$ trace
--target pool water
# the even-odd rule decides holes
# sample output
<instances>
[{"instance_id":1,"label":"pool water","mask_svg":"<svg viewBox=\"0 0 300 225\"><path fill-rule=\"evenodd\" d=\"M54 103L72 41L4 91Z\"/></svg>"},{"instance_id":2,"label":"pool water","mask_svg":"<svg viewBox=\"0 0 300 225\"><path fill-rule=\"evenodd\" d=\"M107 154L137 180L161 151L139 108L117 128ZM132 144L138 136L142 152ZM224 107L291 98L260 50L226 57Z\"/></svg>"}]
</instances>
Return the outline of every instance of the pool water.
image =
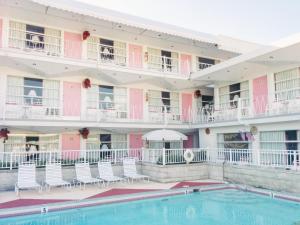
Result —
<instances>
[{"instance_id":1,"label":"pool water","mask_svg":"<svg viewBox=\"0 0 300 225\"><path fill-rule=\"evenodd\" d=\"M0 224L11 225L103 225L188 225L287 225L300 225L300 204L293 202L282 200L273 199L267 196L263 196L247 192L229 189L229 190L202 192L184 195L135 201L123 203L119 203L75 209L49 213L16 217L12 218L0 219Z\"/></svg>"}]
</instances>

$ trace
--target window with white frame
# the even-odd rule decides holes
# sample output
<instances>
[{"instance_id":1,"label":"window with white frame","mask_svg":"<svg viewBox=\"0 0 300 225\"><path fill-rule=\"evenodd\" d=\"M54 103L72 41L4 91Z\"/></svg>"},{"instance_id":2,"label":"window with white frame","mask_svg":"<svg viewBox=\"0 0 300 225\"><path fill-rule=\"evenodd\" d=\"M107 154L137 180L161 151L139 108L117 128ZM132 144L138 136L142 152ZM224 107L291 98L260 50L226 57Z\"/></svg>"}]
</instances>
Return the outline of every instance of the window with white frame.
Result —
<instances>
[{"instance_id":1,"label":"window with white frame","mask_svg":"<svg viewBox=\"0 0 300 225\"><path fill-rule=\"evenodd\" d=\"M125 66L127 61L126 58L126 43L113 40L96 37L92 36L94 37L89 37L87 41L87 55L88 59L97 60L98 60L105 63L106 62L110 62L119 65Z\"/></svg>"},{"instance_id":2,"label":"window with white frame","mask_svg":"<svg viewBox=\"0 0 300 225\"><path fill-rule=\"evenodd\" d=\"M215 60L213 59L206 58L202 57L197 57L197 61L198 63L197 67L199 67L196 69L201 70L207 68L215 64Z\"/></svg>"},{"instance_id":3,"label":"window with white frame","mask_svg":"<svg viewBox=\"0 0 300 225\"><path fill-rule=\"evenodd\" d=\"M300 98L300 75L299 68L295 68L295 69L288 70L280 72L274 74L275 95L275 100L278 101L288 100L293 99Z\"/></svg>"},{"instance_id":4,"label":"window with white frame","mask_svg":"<svg viewBox=\"0 0 300 225\"><path fill-rule=\"evenodd\" d=\"M260 132L260 143L261 155L260 160L265 164L275 164L279 165L281 164L288 165L292 165L294 162L294 153L297 153L300 149L300 130L286 130L284 131L266 131ZM296 160L299 161L299 156L300 155L296 154Z\"/></svg>"},{"instance_id":5,"label":"window with white frame","mask_svg":"<svg viewBox=\"0 0 300 225\"><path fill-rule=\"evenodd\" d=\"M250 133L246 132L241 132L237 133L230 133L218 134L218 148L224 149L222 148L229 149L248 149L251 147L251 143L252 137Z\"/></svg>"},{"instance_id":6,"label":"window with white frame","mask_svg":"<svg viewBox=\"0 0 300 225\"><path fill-rule=\"evenodd\" d=\"M7 79L7 95L6 102L7 104L37 106L43 106L54 109L59 109L60 101L60 82L53 80L46 80L26 77L22 77L8 76Z\"/></svg>"},{"instance_id":7,"label":"window with white frame","mask_svg":"<svg viewBox=\"0 0 300 225\"><path fill-rule=\"evenodd\" d=\"M33 25L18 22L14 21L9 21L9 46L13 48L26 49L36 50L42 52L44 52L50 55L56 56L61 54L61 33L59 30Z\"/></svg>"},{"instance_id":8,"label":"window with white frame","mask_svg":"<svg viewBox=\"0 0 300 225\"><path fill-rule=\"evenodd\" d=\"M111 110L116 111L121 114L121 118L126 118L127 116L127 89L122 87L117 87L105 85L92 85L92 87L88 89L87 94L87 108L90 109Z\"/></svg>"},{"instance_id":9,"label":"window with white frame","mask_svg":"<svg viewBox=\"0 0 300 225\"><path fill-rule=\"evenodd\" d=\"M54 134L44 135L12 135L14 134L10 135L9 136L8 140L4 143L4 151L7 152L26 152L30 153L34 158L33 154L43 151L59 151L59 135Z\"/></svg>"},{"instance_id":10,"label":"window with white frame","mask_svg":"<svg viewBox=\"0 0 300 225\"><path fill-rule=\"evenodd\" d=\"M90 150L95 150L100 149L104 150L109 149L127 149L128 142L127 141L127 134L118 134L112 133L114 134L108 133L103 133L99 134L93 134L88 136L87 143L87 149Z\"/></svg>"},{"instance_id":11,"label":"window with white frame","mask_svg":"<svg viewBox=\"0 0 300 225\"><path fill-rule=\"evenodd\" d=\"M177 115L179 115L179 93L174 92L160 91L153 90L149 90L148 92L149 112L152 113L162 113L166 111L167 113L171 113Z\"/></svg>"},{"instance_id":12,"label":"window with white frame","mask_svg":"<svg viewBox=\"0 0 300 225\"><path fill-rule=\"evenodd\" d=\"M245 82L237 83L233 84L219 88L219 97L220 107L222 108L231 107L236 108L238 103L238 100L241 99L241 101L244 107L247 106L249 106L249 82L247 81L243 81Z\"/></svg>"},{"instance_id":13,"label":"window with white frame","mask_svg":"<svg viewBox=\"0 0 300 225\"><path fill-rule=\"evenodd\" d=\"M148 68L153 70L167 72L173 72L177 73L178 71L178 54L177 52L173 52L157 49L152 48L148 48Z\"/></svg>"}]
</instances>

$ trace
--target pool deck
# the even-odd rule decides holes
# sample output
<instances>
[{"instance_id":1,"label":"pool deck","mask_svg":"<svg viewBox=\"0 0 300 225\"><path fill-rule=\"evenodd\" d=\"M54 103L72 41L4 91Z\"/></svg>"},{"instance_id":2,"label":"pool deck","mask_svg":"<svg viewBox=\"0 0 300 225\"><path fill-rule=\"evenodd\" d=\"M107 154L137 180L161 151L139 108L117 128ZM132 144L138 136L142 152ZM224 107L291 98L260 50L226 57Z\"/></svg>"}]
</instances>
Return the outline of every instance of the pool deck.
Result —
<instances>
[{"instance_id":1,"label":"pool deck","mask_svg":"<svg viewBox=\"0 0 300 225\"><path fill-rule=\"evenodd\" d=\"M105 187L94 185L86 185L85 189L77 187L74 187L70 189L62 188L64 187L53 188L52 187L50 191L46 190L39 192L35 190L27 190L21 191L18 197L15 192L11 191L0 192L0 209L12 208L16 207L29 206L53 203L58 202L70 201L75 200L81 200L93 198L99 198L119 195L132 194L160 190L164 190L180 188L187 186L191 187L194 186L204 186L209 185L220 184L220 181L208 180L198 180L196 181L177 182L167 183L159 183L151 181L150 182L146 181L130 183L114 183L109 185Z\"/></svg>"}]
</instances>

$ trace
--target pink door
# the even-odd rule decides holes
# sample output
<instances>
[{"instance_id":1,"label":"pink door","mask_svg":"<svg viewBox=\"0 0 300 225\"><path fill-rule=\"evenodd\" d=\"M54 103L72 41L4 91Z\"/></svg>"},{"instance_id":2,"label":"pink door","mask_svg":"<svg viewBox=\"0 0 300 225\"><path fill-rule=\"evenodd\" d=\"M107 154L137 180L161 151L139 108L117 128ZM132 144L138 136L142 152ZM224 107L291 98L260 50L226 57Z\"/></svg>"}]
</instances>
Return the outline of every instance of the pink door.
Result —
<instances>
[{"instance_id":1,"label":"pink door","mask_svg":"<svg viewBox=\"0 0 300 225\"><path fill-rule=\"evenodd\" d=\"M192 94L190 93L182 93L182 120L185 122L189 122L191 120L192 106Z\"/></svg>"},{"instance_id":2,"label":"pink door","mask_svg":"<svg viewBox=\"0 0 300 225\"><path fill-rule=\"evenodd\" d=\"M64 116L80 116L81 112L81 83L65 82L63 84L63 106Z\"/></svg>"},{"instance_id":3,"label":"pink door","mask_svg":"<svg viewBox=\"0 0 300 225\"><path fill-rule=\"evenodd\" d=\"M142 68L143 64L142 66L142 46L135 45L131 44L129 44L129 67L136 68Z\"/></svg>"},{"instance_id":4,"label":"pink door","mask_svg":"<svg viewBox=\"0 0 300 225\"><path fill-rule=\"evenodd\" d=\"M181 66L181 74L185 75L189 75L191 71L192 62L192 58L191 55L189 55L181 54L181 62L180 60Z\"/></svg>"},{"instance_id":5,"label":"pink door","mask_svg":"<svg viewBox=\"0 0 300 225\"><path fill-rule=\"evenodd\" d=\"M72 33L68 32L64 32L64 56L70 58L81 59L82 53L82 41L81 34Z\"/></svg>"},{"instance_id":6,"label":"pink door","mask_svg":"<svg viewBox=\"0 0 300 225\"><path fill-rule=\"evenodd\" d=\"M186 135L188 138L188 140L183 141L183 148L193 148L193 134L190 134Z\"/></svg>"},{"instance_id":7,"label":"pink door","mask_svg":"<svg viewBox=\"0 0 300 225\"><path fill-rule=\"evenodd\" d=\"M78 134L62 134L62 153L63 159L76 159L80 157L80 135Z\"/></svg>"},{"instance_id":8,"label":"pink door","mask_svg":"<svg viewBox=\"0 0 300 225\"><path fill-rule=\"evenodd\" d=\"M253 99L254 113L257 114L261 114L265 113L267 104L268 104L268 83L267 76L262 76L253 80Z\"/></svg>"},{"instance_id":9,"label":"pink door","mask_svg":"<svg viewBox=\"0 0 300 225\"><path fill-rule=\"evenodd\" d=\"M143 146L142 134L137 134L131 133L129 136L129 140L130 156L133 157L139 157L141 156L141 152L140 151Z\"/></svg>"},{"instance_id":10,"label":"pink door","mask_svg":"<svg viewBox=\"0 0 300 225\"><path fill-rule=\"evenodd\" d=\"M128 91L130 91L129 96L130 114L130 119L142 120L143 118L143 90L141 89L136 89L132 88Z\"/></svg>"},{"instance_id":11,"label":"pink door","mask_svg":"<svg viewBox=\"0 0 300 225\"><path fill-rule=\"evenodd\" d=\"M2 46L2 32L3 34L2 30L3 24L2 26L3 22L1 18L0 20L0 49Z\"/></svg>"}]
</instances>

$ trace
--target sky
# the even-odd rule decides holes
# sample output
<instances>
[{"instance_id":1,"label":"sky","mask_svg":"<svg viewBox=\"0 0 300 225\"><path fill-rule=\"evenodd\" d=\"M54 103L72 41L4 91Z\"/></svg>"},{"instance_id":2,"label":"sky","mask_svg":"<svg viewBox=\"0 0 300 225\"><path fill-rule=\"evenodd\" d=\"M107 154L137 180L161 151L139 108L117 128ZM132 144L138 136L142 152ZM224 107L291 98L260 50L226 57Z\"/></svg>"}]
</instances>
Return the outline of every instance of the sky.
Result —
<instances>
[{"instance_id":1,"label":"sky","mask_svg":"<svg viewBox=\"0 0 300 225\"><path fill-rule=\"evenodd\" d=\"M118 11L129 14L183 27L211 34L220 34L229 36L240 39L263 44L268 44L290 35L300 32L300 0L77 0L79 1Z\"/></svg>"}]
</instances>

